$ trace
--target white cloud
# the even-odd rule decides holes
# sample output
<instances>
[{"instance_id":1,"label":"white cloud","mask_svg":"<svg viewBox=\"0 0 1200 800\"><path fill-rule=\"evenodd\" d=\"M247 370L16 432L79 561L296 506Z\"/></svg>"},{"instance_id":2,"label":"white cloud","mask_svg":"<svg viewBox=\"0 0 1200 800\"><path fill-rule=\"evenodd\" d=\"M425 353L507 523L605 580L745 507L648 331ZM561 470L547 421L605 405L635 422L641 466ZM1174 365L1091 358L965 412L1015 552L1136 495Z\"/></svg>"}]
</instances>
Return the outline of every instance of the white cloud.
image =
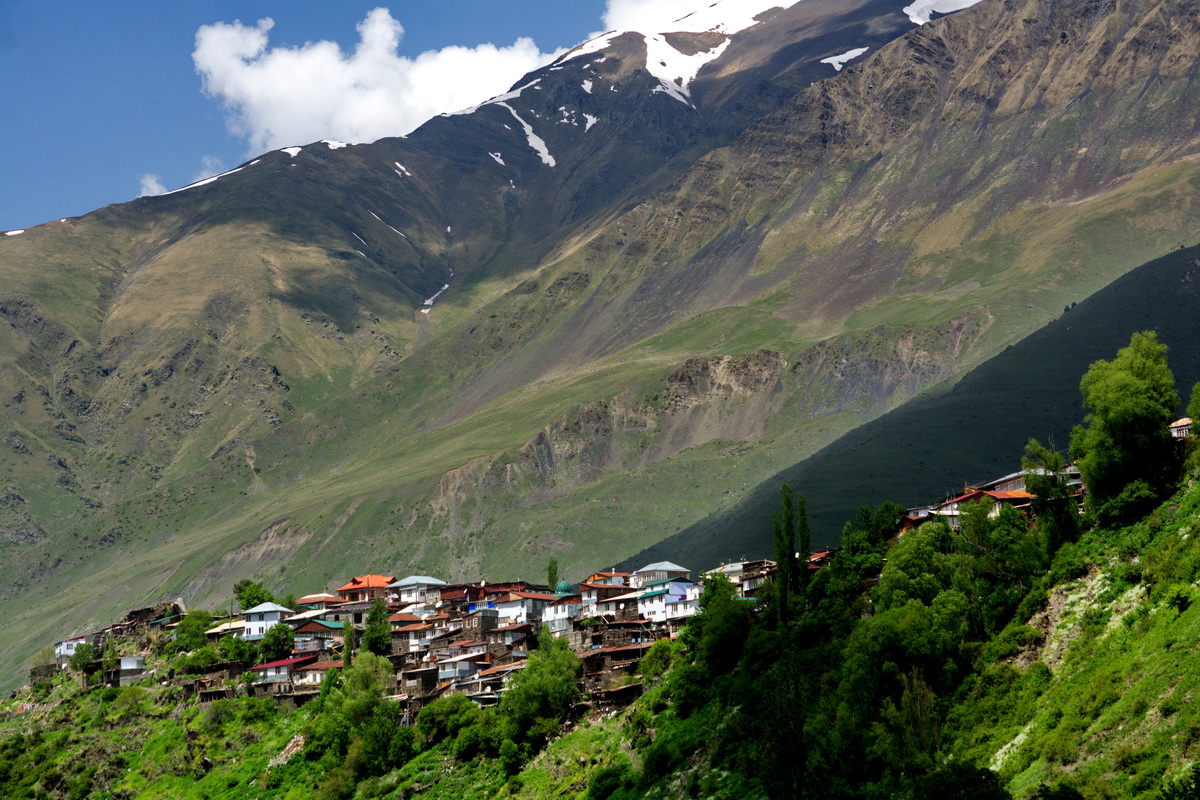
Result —
<instances>
[{"instance_id":1,"label":"white cloud","mask_svg":"<svg viewBox=\"0 0 1200 800\"><path fill-rule=\"evenodd\" d=\"M464 108L504 92L524 74L553 60L559 53L542 53L532 39L522 38L505 48L485 43L472 48L453 46L407 58L396 53L404 30L385 8L375 8L358 26L360 41L352 53L344 53L334 41L311 42L299 47L269 47L272 19L260 19L255 26L221 23L202 26L197 33L193 60L206 94L220 99L228 111L227 124L232 132L246 139L251 153L328 138L357 143L406 134L436 114Z\"/></svg>"},{"instance_id":2,"label":"white cloud","mask_svg":"<svg viewBox=\"0 0 1200 800\"><path fill-rule=\"evenodd\" d=\"M145 174L140 177L139 197L150 196L162 194L167 191L166 187L162 184L159 176L155 174Z\"/></svg>"}]
</instances>

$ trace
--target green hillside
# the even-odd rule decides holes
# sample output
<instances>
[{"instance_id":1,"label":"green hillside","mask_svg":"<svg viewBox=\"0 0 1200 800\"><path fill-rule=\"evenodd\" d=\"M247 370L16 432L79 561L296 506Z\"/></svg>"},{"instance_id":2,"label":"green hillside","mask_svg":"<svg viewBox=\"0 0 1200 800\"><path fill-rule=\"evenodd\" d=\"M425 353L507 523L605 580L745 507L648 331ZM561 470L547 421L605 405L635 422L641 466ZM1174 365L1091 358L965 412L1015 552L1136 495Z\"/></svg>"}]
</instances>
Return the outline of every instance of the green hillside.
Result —
<instances>
[{"instance_id":1,"label":"green hillside","mask_svg":"<svg viewBox=\"0 0 1200 800\"><path fill-rule=\"evenodd\" d=\"M1194 646L1200 627L1200 539L1200 451L1194 441L1175 442L1160 429L1154 446L1173 472L1162 503L1131 489L1153 463L1119 464L1126 487L1110 496L1089 495L1083 517L1051 472L1030 481L1036 522L1011 507L977 503L964 510L960 529L934 520L889 541L900 507L863 508L844 528L841 550L815 574L787 561L754 601L739 599L728 580L709 579L696 616L678 639L659 641L642 659L635 681L645 690L632 705L601 711L599 694L579 693L580 663L563 640L546 635L495 708L481 710L461 695L435 701L406 726L398 704L385 698L391 665L364 652L344 674L325 678L319 698L296 709L264 697L197 703L169 678L196 658L164 635L147 644L154 676L123 689L83 688L74 673L63 673L0 704L0 787L7 797L473 797L753 797L1144 798L1178 796L1197 781L1199 661ZM1136 337L1105 374L1135 376L1124 392L1152 395L1151 375L1171 376L1154 338ZM1120 399L1091 394L1085 426L1097 431L1110 413L1134 426ZM781 553L793 553L804 526L776 528ZM1081 469L1097 486L1106 462L1085 460ZM1169 413L1150 404L1138 406L1145 419Z\"/></svg>"},{"instance_id":2,"label":"green hillside","mask_svg":"<svg viewBox=\"0 0 1200 800\"><path fill-rule=\"evenodd\" d=\"M0 241L0 591L10 615L0 659L0 684L15 685L25 660L52 637L82 631L129 608L172 596L194 605L221 601L243 576L310 591L360 570L516 578L553 555L570 575L623 559L738 504L745 494L864 423L986 361L1139 264L1196 240L1198 139L1194 123L1197 20L1187 4L1162 2L1131 6L989 2L909 31L893 8L870 54L836 75L814 81L835 32L864 26L879 4L855 3L845 14L814 4L796 42L768 29L743 56L755 94L691 111L682 104L660 106L635 36L615 43L611 60L568 59L513 103L533 119L556 119L565 103L603 113L613 128L555 125L545 138L559 160L553 169L522 149L511 174L486 154L512 140L511 115L498 106L436 120L410 137L340 149L310 144L297 155L273 152L208 185L33 228ZM584 92L577 81L594 66L595 80L622 91Z\"/></svg>"}]
</instances>

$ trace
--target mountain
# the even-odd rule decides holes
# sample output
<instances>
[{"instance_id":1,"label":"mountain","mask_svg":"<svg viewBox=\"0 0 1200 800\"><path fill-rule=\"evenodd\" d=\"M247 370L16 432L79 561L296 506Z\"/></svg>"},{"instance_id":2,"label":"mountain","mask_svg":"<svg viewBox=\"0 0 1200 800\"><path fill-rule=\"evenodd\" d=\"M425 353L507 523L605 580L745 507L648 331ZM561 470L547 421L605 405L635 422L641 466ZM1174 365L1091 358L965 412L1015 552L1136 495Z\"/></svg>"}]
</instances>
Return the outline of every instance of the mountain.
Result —
<instances>
[{"instance_id":1,"label":"mountain","mask_svg":"<svg viewBox=\"0 0 1200 800\"><path fill-rule=\"evenodd\" d=\"M436 118L407 137L350 147L327 141L265 154L214 180L0 238L0 431L0 588L10 611L6 671L43 642L162 596L220 601L241 576L304 592L363 570L536 579L551 555L571 574L621 560L741 501L744 493L869 420L978 365L1139 264L1197 238L1196 19L1184 3L986 2L917 27L897 3L807 1L757 16L695 17L675 32L607 34L520 80L509 93L463 113Z\"/></svg>"}]
</instances>

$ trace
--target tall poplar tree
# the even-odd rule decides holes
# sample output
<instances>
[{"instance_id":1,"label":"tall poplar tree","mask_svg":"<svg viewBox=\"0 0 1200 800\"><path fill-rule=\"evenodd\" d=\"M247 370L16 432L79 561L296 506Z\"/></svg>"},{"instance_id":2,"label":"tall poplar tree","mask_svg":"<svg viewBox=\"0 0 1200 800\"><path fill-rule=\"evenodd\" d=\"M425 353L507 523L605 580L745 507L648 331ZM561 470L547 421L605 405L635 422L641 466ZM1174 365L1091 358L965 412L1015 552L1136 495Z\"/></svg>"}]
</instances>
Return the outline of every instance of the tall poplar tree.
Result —
<instances>
[{"instance_id":1,"label":"tall poplar tree","mask_svg":"<svg viewBox=\"0 0 1200 800\"><path fill-rule=\"evenodd\" d=\"M776 595L780 619L786 619L792 596L805 591L807 580L807 565L811 539L806 500L803 494L795 494L787 483L781 485L781 509L773 515L774 535L774 553L777 566Z\"/></svg>"}]
</instances>

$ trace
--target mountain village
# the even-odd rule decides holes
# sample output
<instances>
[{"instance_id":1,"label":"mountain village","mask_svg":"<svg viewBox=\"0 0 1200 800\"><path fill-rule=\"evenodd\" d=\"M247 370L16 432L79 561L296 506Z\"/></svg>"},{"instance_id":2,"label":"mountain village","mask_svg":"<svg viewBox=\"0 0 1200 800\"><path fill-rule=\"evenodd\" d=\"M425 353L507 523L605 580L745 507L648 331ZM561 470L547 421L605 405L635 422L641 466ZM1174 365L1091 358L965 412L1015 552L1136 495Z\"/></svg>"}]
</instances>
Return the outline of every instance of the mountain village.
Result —
<instances>
[{"instance_id":1,"label":"mountain village","mask_svg":"<svg viewBox=\"0 0 1200 800\"><path fill-rule=\"evenodd\" d=\"M481 707L495 706L513 676L524 668L541 632L566 639L583 663L582 685L597 710L626 705L640 694L639 662L656 640L676 637L698 611L704 581L718 575L730 581L741 598L751 600L778 569L774 560L742 558L711 569L693 581L689 568L667 561L652 562L630 573L609 569L594 572L575 585L563 579L550 588L525 581L451 583L429 575L396 576L372 573L356 576L333 592L320 592L296 598L295 610L269 601L214 619L218 624L205 632L210 644L229 636L258 643L278 624L292 628L294 647L289 656L251 666L229 661L205 665L199 675L155 674L146 668L146 655L119 656L115 661L93 660L82 668L83 682L123 687L145 679L174 683L202 704L247 693L301 705L317 696L326 673L344 667L348 636L353 635L350 650L361 640L373 603L385 602L391 631L390 661L394 670L393 700L402 704L410 720L431 701L459 693ZM32 667L31 684L50 679L71 664L78 648L87 644L97 656L114 641L124 650L146 650L171 641L186 611L180 601L130 611L120 623L54 643L53 660ZM992 516L1007 504L1032 517L1032 496L1024 484L1030 470L1023 470L955 492L939 503L909 509L896 523L895 538L929 520L940 519L957 529L965 504L981 501L993 503ZM1067 488L1082 507L1085 488L1076 466L1066 467ZM838 551L834 548L808 554L806 570L817 571ZM1192 419L1184 417L1168 426L1173 440L1184 441L1191 433Z\"/></svg>"}]
</instances>

